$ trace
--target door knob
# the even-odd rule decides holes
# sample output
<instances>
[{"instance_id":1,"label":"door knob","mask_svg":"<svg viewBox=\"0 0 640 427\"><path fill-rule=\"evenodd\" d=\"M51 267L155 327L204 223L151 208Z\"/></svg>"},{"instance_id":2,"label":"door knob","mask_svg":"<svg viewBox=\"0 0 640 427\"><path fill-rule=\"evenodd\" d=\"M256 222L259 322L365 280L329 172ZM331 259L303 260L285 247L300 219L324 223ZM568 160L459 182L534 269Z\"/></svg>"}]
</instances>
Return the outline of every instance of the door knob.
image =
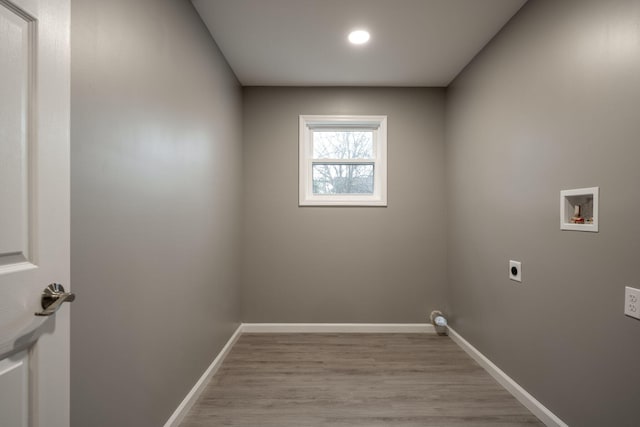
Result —
<instances>
[{"instance_id":1,"label":"door knob","mask_svg":"<svg viewBox=\"0 0 640 427\"><path fill-rule=\"evenodd\" d=\"M41 304L43 311L34 314L38 316L50 316L56 312L65 301L71 302L75 300L75 294L70 292L66 292L62 284L52 283L43 291L41 299Z\"/></svg>"}]
</instances>

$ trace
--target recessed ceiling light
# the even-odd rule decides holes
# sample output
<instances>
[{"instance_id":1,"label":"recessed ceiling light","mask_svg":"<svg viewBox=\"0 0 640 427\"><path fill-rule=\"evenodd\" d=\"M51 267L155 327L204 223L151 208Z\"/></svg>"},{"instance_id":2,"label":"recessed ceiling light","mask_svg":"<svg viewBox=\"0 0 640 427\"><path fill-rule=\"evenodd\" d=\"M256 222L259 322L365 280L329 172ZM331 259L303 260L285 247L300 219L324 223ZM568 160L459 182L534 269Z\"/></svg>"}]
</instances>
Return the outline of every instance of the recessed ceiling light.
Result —
<instances>
[{"instance_id":1,"label":"recessed ceiling light","mask_svg":"<svg viewBox=\"0 0 640 427\"><path fill-rule=\"evenodd\" d=\"M350 33L348 37L349 41L353 44L363 44L369 41L370 37L370 33L364 30L355 30Z\"/></svg>"}]
</instances>

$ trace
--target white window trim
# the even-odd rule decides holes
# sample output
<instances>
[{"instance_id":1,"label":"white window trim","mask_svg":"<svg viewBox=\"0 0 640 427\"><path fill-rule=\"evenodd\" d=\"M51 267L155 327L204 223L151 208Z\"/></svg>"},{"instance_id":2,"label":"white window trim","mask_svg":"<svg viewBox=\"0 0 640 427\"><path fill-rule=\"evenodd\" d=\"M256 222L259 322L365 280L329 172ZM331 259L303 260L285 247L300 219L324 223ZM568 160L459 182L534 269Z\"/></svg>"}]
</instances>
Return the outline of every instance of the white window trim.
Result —
<instances>
[{"instance_id":1,"label":"white window trim","mask_svg":"<svg viewBox=\"0 0 640 427\"><path fill-rule=\"evenodd\" d=\"M299 115L299 206L387 206L387 116L361 115ZM374 143L375 161L374 172L374 193L363 195L356 194L342 195L314 195L312 184L312 134L311 129L345 127L354 127L369 128L374 130ZM344 163L357 163L362 161L356 160L349 160ZM367 158L366 163L371 163Z\"/></svg>"}]
</instances>

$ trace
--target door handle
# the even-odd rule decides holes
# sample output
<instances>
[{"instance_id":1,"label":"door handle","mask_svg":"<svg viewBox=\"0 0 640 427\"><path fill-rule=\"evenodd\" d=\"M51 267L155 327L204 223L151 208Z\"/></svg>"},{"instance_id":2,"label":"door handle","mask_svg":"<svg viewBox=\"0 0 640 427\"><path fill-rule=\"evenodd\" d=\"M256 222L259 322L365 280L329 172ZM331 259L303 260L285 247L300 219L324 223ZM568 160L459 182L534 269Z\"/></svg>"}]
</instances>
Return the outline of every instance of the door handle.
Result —
<instances>
[{"instance_id":1,"label":"door handle","mask_svg":"<svg viewBox=\"0 0 640 427\"><path fill-rule=\"evenodd\" d=\"M56 283L52 283L43 291L41 299L41 304L43 311L34 313L37 316L51 316L56 312L65 301L71 302L75 300L75 294L70 292L65 292L63 285Z\"/></svg>"}]
</instances>

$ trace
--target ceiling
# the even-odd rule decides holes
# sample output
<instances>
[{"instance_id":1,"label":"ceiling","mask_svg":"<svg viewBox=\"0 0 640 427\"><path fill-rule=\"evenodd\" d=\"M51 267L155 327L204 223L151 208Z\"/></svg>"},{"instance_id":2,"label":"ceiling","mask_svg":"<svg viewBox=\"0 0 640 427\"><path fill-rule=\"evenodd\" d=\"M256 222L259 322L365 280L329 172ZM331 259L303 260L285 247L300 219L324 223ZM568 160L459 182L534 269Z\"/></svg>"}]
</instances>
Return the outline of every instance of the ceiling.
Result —
<instances>
[{"instance_id":1,"label":"ceiling","mask_svg":"<svg viewBox=\"0 0 640 427\"><path fill-rule=\"evenodd\" d=\"M195 6L239 80L244 86L447 86L455 77L520 8L527 0L191 0ZM348 33L355 28L369 30L372 39L366 45L354 46L347 42Z\"/></svg>"}]
</instances>

